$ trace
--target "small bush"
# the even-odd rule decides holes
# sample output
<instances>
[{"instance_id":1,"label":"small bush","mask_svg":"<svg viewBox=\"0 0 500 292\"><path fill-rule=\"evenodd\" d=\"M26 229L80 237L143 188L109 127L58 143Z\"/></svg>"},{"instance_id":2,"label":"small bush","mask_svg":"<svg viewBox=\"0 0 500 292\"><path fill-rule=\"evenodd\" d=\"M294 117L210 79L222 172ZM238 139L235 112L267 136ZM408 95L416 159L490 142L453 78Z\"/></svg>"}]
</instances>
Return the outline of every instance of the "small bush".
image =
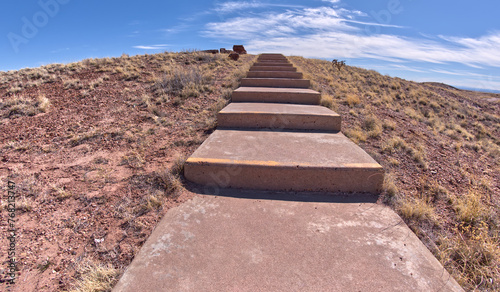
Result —
<instances>
[{"instance_id":1,"label":"small bush","mask_svg":"<svg viewBox=\"0 0 500 292\"><path fill-rule=\"evenodd\" d=\"M17 96L4 102L5 103L0 103L0 112L3 112L2 116L5 117L31 116L48 111L51 105L50 100L43 95L40 95L34 100L31 98L23 96Z\"/></svg>"},{"instance_id":2,"label":"small bush","mask_svg":"<svg viewBox=\"0 0 500 292\"><path fill-rule=\"evenodd\" d=\"M191 97L197 97L201 93L209 89L208 85L211 80L210 76L204 74L199 66L194 66L186 68L180 67L175 67L162 78L156 81L156 89L162 93L175 95L179 95L184 98Z\"/></svg>"},{"instance_id":3,"label":"small bush","mask_svg":"<svg viewBox=\"0 0 500 292\"><path fill-rule=\"evenodd\" d=\"M370 114L363 122L363 128L368 132L368 136L371 138L376 138L380 136L382 132L382 127L379 120L374 116Z\"/></svg>"},{"instance_id":4,"label":"small bush","mask_svg":"<svg viewBox=\"0 0 500 292\"><path fill-rule=\"evenodd\" d=\"M361 101L357 94L348 94L346 97L346 103L351 107L353 107L361 103Z\"/></svg>"},{"instance_id":5,"label":"small bush","mask_svg":"<svg viewBox=\"0 0 500 292\"><path fill-rule=\"evenodd\" d=\"M477 223L481 221L488 221L491 214L492 213L487 205L483 203L481 193L471 190L466 195L460 196L456 196L453 200L453 206L457 215L458 219L462 222L466 223L471 224Z\"/></svg>"}]
</instances>

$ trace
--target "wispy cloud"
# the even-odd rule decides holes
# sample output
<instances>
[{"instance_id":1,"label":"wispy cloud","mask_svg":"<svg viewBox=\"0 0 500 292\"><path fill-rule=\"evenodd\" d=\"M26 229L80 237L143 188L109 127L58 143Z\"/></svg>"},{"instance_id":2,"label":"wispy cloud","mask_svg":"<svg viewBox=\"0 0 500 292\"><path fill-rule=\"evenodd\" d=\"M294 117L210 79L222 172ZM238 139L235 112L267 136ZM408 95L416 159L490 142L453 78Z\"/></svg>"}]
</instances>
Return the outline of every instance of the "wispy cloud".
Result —
<instances>
[{"instance_id":1,"label":"wispy cloud","mask_svg":"<svg viewBox=\"0 0 500 292\"><path fill-rule=\"evenodd\" d=\"M396 64L391 64L389 65L388 65L391 69L408 71L422 73L426 72L423 68L409 66ZM378 67L381 69L386 69L387 67L388 66L381 67L383 66Z\"/></svg>"},{"instance_id":2,"label":"wispy cloud","mask_svg":"<svg viewBox=\"0 0 500 292\"><path fill-rule=\"evenodd\" d=\"M65 48L61 48L54 50L50 51L50 53L57 54L65 51L69 51L71 49L67 47Z\"/></svg>"},{"instance_id":3,"label":"wispy cloud","mask_svg":"<svg viewBox=\"0 0 500 292\"><path fill-rule=\"evenodd\" d=\"M218 4L214 11L222 14L226 14L231 13L242 10L247 10L253 8L277 7L290 8L299 8L304 7L299 5L283 4L268 3L257 1L231 1Z\"/></svg>"},{"instance_id":4,"label":"wispy cloud","mask_svg":"<svg viewBox=\"0 0 500 292\"><path fill-rule=\"evenodd\" d=\"M190 27L189 26L187 23L182 23L175 26L169 28L161 29L159 30L169 35L176 34L186 30Z\"/></svg>"},{"instance_id":5,"label":"wispy cloud","mask_svg":"<svg viewBox=\"0 0 500 292\"><path fill-rule=\"evenodd\" d=\"M349 15L349 11L345 10L338 10L328 7L323 7L319 8L305 8L293 10L289 10L281 13L273 12L263 12L255 16L243 17L235 17L222 22L208 23L204 32L206 36L222 38L252 40L256 40L280 37L303 36L309 36L315 33L324 33L336 31L355 31L360 29L346 23L344 16Z\"/></svg>"},{"instance_id":6,"label":"wispy cloud","mask_svg":"<svg viewBox=\"0 0 500 292\"><path fill-rule=\"evenodd\" d=\"M160 50L165 49L170 45L164 44L159 44L155 45L140 45L134 46L132 47L138 49L151 50Z\"/></svg>"},{"instance_id":7,"label":"wispy cloud","mask_svg":"<svg viewBox=\"0 0 500 292\"><path fill-rule=\"evenodd\" d=\"M249 51L260 52L264 51L324 58L369 58L394 62L401 62L414 61L440 64L449 63L456 63L465 64L471 67L478 68L489 66L500 67L500 31L477 38L466 38L441 36L435 39L423 38L411 38L399 35L381 34L369 34L365 32L366 26L384 25L368 21L362 12L352 11L346 9L333 7L319 7L315 8L304 8L284 11L256 12L249 16L238 16L219 22L206 23L204 36L226 39L244 40Z\"/></svg>"}]
</instances>

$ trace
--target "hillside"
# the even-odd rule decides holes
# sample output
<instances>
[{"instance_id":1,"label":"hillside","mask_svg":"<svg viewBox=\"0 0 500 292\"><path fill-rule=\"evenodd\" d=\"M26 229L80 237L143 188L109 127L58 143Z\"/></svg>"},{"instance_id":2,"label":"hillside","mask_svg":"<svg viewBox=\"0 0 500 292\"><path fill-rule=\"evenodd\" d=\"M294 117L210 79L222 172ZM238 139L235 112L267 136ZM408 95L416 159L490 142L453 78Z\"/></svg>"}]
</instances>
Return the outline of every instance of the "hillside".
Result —
<instances>
[{"instance_id":1,"label":"hillside","mask_svg":"<svg viewBox=\"0 0 500 292\"><path fill-rule=\"evenodd\" d=\"M231 92L255 57L246 54L236 62L222 55L194 53L163 54L107 59L92 59L66 65L57 64L14 72L0 73L0 177L2 185L1 240L1 279L6 278L7 254L2 251L8 246L7 235L7 178L16 184L17 233L16 250L19 271L15 291L45 291L70 290L79 286L81 291L93 291L90 286L99 287L97 278L113 281L130 262L166 210L190 197L189 193L183 189L176 172L170 168L199 146L215 126L215 113L227 104ZM82 284L74 281L90 279Z\"/></svg>"},{"instance_id":2,"label":"hillside","mask_svg":"<svg viewBox=\"0 0 500 292\"><path fill-rule=\"evenodd\" d=\"M18 283L13 291L49 291L62 290L93 291L101 285L105 291L130 262L163 214L170 208L193 196L183 185L181 173L183 157L192 153L215 127L215 113L227 103L231 92L256 57L247 54L235 62L222 55L191 52L162 54L106 59L91 59L66 65L50 65L40 68L0 73L0 145L2 193L7 194L8 179L16 183L17 230ZM500 95L460 90L438 83L417 83L381 75L377 72L349 66L338 69L327 61L290 57L294 64L323 96L322 104L339 113L343 119L343 131L385 167L388 174L380 203L393 207L466 290L496 290L500 288L499 216L500 210ZM1 232L7 234L7 203L2 195ZM7 255L2 253L0 272L5 279ZM1 250L9 244L2 235Z\"/></svg>"},{"instance_id":3,"label":"hillside","mask_svg":"<svg viewBox=\"0 0 500 292\"><path fill-rule=\"evenodd\" d=\"M385 191L379 200L393 207L464 288L491 291L500 289L500 240L499 236L500 190L500 95L496 94L460 90L447 85L436 83L418 83L381 75L375 71L346 66L339 70L328 61L291 57L291 61L313 82L313 89L322 92L322 104L338 112L343 117L343 132L356 142L384 166L386 173Z\"/></svg>"}]
</instances>

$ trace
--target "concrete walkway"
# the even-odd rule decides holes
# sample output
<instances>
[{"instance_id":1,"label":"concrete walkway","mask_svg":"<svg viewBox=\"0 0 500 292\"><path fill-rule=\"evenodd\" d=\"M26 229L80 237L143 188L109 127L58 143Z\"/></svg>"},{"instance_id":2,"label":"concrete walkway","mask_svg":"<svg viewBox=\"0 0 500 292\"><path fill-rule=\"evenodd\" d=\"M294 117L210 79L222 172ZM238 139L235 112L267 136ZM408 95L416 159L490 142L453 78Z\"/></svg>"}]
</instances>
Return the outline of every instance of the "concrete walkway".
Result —
<instances>
[{"instance_id":1,"label":"concrete walkway","mask_svg":"<svg viewBox=\"0 0 500 292\"><path fill-rule=\"evenodd\" d=\"M219 127L185 163L185 177L198 184L200 195L180 206L169 210L121 278L113 291L463 291L413 233L391 209L375 203L377 198L375 194L383 182L383 169L370 156L340 133L340 117L335 113L319 106L319 93L303 87L308 84L282 54L263 54L250 70L249 77L241 82L246 85L233 92L233 103L221 111ZM368 192L347 195L337 191ZM300 192L282 192L291 190Z\"/></svg>"},{"instance_id":2,"label":"concrete walkway","mask_svg":"<svg viewBox=\"0 0 500 292\"><path fill-rule=\"evenodd\" d=\"M373 202L373 197L338 197L316 194L270 193L227 190L218 196L200 196L168 212L156 228L113 291L346 291L463 291L420 241L391 209Z\"/></svg>"}]
</instances>

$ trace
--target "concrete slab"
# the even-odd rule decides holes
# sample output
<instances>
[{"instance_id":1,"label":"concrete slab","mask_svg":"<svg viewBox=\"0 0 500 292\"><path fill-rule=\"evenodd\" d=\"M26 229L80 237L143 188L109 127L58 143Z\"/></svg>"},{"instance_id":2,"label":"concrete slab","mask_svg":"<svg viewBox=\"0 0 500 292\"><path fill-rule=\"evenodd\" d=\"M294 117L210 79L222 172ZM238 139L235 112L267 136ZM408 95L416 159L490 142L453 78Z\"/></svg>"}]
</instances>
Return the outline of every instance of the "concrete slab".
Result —
<instances>
[{"instance_id":1,"label":"concrete slab","mask_svg":"<svg viewBox=\"0 0 500 292\"><path fill-rule=\"evenodd\" d=\"M322 106L316 105L282 104L274 103L231 103L220 111L217 118L218 122L218 128L257 128L314 130L336 132L341 130L341 117L336 113Z\"/></svg>"},{"instance_id":2,"label":"concrete slab","mask_svg":"<svg viewBox=\"0 0 500 292\"><path fill-rule=\"evenodd\" d=\"M257 130L217 130L186 160L184 174L186 179L197 184L215 186L221 188L240 188L266 190L319 191L371 192L376 193L381 189L385 172L378 163L357 145L340 133L289 132L283 131Z\"/></svg>"},{"instance_id":3,"label":"concrete slab","mask_svg":"<svg viewBox=\"0 0 500 292\"><path fill-rule=\"evenodd\" d=\"M301 79L279 78L242 78L240 84L241 86L246 87L264 87L287 88L310 88L310 80L306 79Z\"/></svg>"},{"instance_id":4,"label":"concrete slab","mask_svg":"<svg viewBox=\"0 0 500 292\"><path fill-rule=\"evenodd\" d=\"M289 67L293 67L293 64L286 62L257 62L252 65L254 66L278 66Z\"/></svg>"},{"instance_id":5,"label":"concrete slab","mask_svg":"<svg viewBox=\"0 0 500 292\"><path fill-rule=\"evenodd\" d=\"M250 71L291 71L295 72L298 70L294 67L284 66L266 66L268 65L257 66L253 65L249 70Z\"/></svg>"},{"instance_id":6,"label":"concrete slab","mask_svg":"<svg viewBox=\"0 0 500 292\"><path fill-rule=\"evenodd\" d=\"M247 74L247 78L283 78L298 79L302 79L303 75L301 72L283 71L249 71Z\"/></svg>"},{"instance_id":7,"label":"concrete slab","mask_svg":"<svg viewBox=\"0 0 500 292\"><path fill-rule=\"evenodd\" d=\"M320 103L321 96L319 92L310 89L288 88L278 88L256 87L241 87L233 91L232 96L232 102L259 102L282 103L308 104L317 105Z\"/></svg>"},{"instance_id":8,"label":"concrete slab","mask_svg":"<svg viewBox=\"0 0 500 292\"><path fill-rule=\"evenodd\" d=\"M302 194L295 195L275 194L273 200L251 192L240 194L233 191L220 196L199 196L167 212L112 291L117 292L154 291L332 291L388 291L463 291L400 218L387 207L351 197L331 202L326 198L316 202L317 196L309 198Z\"/></svg>"}]
</instances>

